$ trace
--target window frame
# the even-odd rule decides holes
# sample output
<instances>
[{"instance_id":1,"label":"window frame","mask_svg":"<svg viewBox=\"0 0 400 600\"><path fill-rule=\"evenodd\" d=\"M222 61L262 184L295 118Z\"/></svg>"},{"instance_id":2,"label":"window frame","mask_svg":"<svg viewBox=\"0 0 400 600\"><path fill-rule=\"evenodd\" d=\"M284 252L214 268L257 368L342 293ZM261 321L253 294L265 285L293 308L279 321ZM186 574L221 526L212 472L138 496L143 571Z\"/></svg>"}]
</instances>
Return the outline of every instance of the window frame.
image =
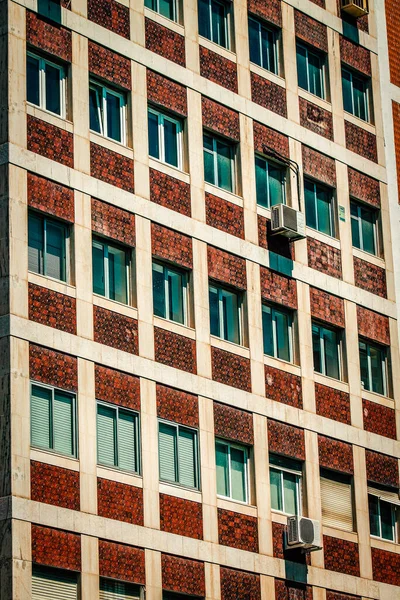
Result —
<instances>
[{"instance_id":1,"label":"window frame","mask_svg":"<svg viewBox=\"0 0 400 600\"><path fill-rule=\"evenodd\" d=\"M168 485L172 485L181 487L190 490L200 491L201 489L199 440L199 433L198 429L170 421L162 418L158 418L158 447L159 481ZM180 430L185 430L194 433L194 446L195 450L194 455L194 472L196 481L196 485L192 487L184 484L179 481L179 448L178 439ZM174 428L176 432L174 438L176 462L175 467L175 481L166 480L161 478L160 459L161 455L160 448L160 423L173 428Z\"/></svg>"},{"instance_id":2,"label":"window frame","mask_svg":"<svg viewBox=\"0 0 400 600\"><path fill-rule=\"evenodd\" d=\"M206 184L212 185L229 193L236 194L237 188L238 187L236 177L236 144L220 136L208 131L203 131L203 157L205 152L213 157L213 167L214 183L210 182L205 179L205 167L204 170L204 180ZM232 185L232 189L226 189L219 185L218 176L218 155L217 145L218 143L223 144L229 148L230 158L229 156L230 164L230 169ZM204 146L204 137L207 137L212 140L213 149L210 150Z\"/></svg>"},{"instance_id":3,"label":"window frame","mask_svg":"<svg viewBox=\"0 0 400 600\"><path fill-rule=\"evenodd\" d=\"M289 467L271 464L271 453L269 459L269 471L273 470L280 473L280 486L283 508L283 510L272 508L272 501L271 504L271 510L278 513L288 515L293 514L285 511L285 502L284 473L290 473L296 477L296 501L297 509L296 516L302 516L302 481L303 475L302 471L295 470ZM286 457L282 457L283 461Z\"/></svg>"},{"instance_id":4,"label":"window frame","mask_svg":"<svg viewBox=\"0 0 400 600\"><path fill-rule=\"evenodd\" d=\"M244 304L243 292L227 286L221 285L213 280L209 280L209 295L210 293L210 286L216 289L218 293L218 307L219 329L219 335L211 334L211 335L227 342L242 346L244 343L244 334L243 311L243 302ZM224 337L224 329L225 325L224 316L222 295L224 290L225 291L236 295L237 299L238 317L238 334L239 339L238 343L232 341ZM210 313L210 322L211 320L211 310Z\"/></svg>"},{"instance_id":5,"label":"window frame","mask_svg":"<svg viewBox=\"0 0 400 600\"><path fill-rule=\"evenodd\" d=\"M326 354L323 334L321 335L322 330L326 329L326 330L334 332L336 336L336 342L338 361L338 369L339 377L336 381L343 381L343 370L342 341L342 331L338 328L332 327L314 320L312 320L312 339L313 337L313 328L318 326L319 332L319 337L320 351L322 371L317 371L314 363L314 372L318 373L326 377L334 378L326 373Z\"/></svg>"},{"instance_id":6,"label":"window frame","mask_svg":"<svg viewBox=\"0 0 400 600\"><path fill-rule=\"evenodd\" d=\"M250 471L249 467L250 453L250 448L246 445L234 442L217 437L215 439L215 457L217 453L216 448L217 443L228 447L228 476L230 496L225 496L217 493L217 497L220 498L233 501L240 504L250 504ZM245 484L245 501L239 500L232 497L232 477L231 454L231 448L235 448L244 452L245 458L244 462Z\"/></svg>"},{"instance_id":7,"label":"window frame","mask_svg":"<svg viewBox=\"0 0 400 600\"><path fill-rule=\"evenodd\" d=\"M95 92L97 103L96 110L100 128L100 132L90 129L90 114L89 117L89 128L91 132L106 138L115 143L121 144L127 146L127 99L126 92L119 91L93 78L89 77L89 95L91 90ZM121 135L121 140L117 140L108 135L108 124L107 93L119 99L119 108Z\"/></svg>"},{"instance_id":8,"label":"window frame","mask_svg":"<svg viewBox=\"0 0 400 600\"><path fill-rule=\"evenodd\" d=\"M274 61L273 69L269 68L263 64L260 64L251 60L250 57L250 63L254 64L267 71L279 76L280 54L279 42L280 36L280 31L274 27L266 24L263 20L255 18L255 16L249 14L248 19L249 23L251 21L258 25L258 41L260 57L260 62L263 63L263 49L262 30L266 31L273 36L273 40L272 45L273 49ZM249 56L250 54L250 45L249 47ZM250 41L250 34L249 39Z\"/></svg>"},{"instance_id":9,"label":"window frame","mask_svg":"<svg viewBox=\"0 0 400 600\"><path fill-rule=\"evenodd\" d=\"M301 49L305 51L306 70L307 82L307 88L304 88L298 85L299 88L304 90L308 93L323 100L326 100L327 92L326 79L327 79L325 71L326 71L326 54L321 51L317 49L312 48L307 45L296 39L296 64L298 69L298 58L297 60L298 49ZM321 92L321 97L310 90L310 83L309 60L309 54L317 58L319 63L319 67ZM298 83L299 81L299 75L298 77Z\"/></svg>"},{"instance_id":10,"label":"window frame","mask_svg":"<svg viewBox=\"0 0 400 600\"><path fill-rule=\"evenodd\" d=\"M370 492L368 488L369 521L370 529L370 536L375 539L380 539L389 542L398 544L399 540L398 521L399 505L394 504L387 500L379 496L377 492L376 494ZM389 505L391 513L391 524L392 538L383 537L382 532L381 504L382 502ZM379 535L371 533L371 518L370 501L370 497L375 498L377 501L378 513Z\"/></svg>"},{"instance_id":11,"label":"window frame","mask_svg":"<svg viewBox=\"0 0 400 600\"><path fill-rule=\"evenodd\" d=\"M203 0L208 6L208 25L210 32L210 36L209 38L204 35L200 33L200 24L199 27L199 35L218 45L227 50L231 50L231 46L232 40L231 41L230 20L230 16L232 8L230 1L220 0ZM213 29L212 7L214 3L223 7L224 15L224 26L226 42L226 45L224 45L214 39ZM199 20L200 18L201 12L199 9Z\"/></svg>"},{"instance_id":12,"label":"window frame","mask_svg":"<svg viewBox=\"0 0 400 600\"><path fill-rule=\"evenodd\" d=\"M357 222L359 238L361 247L355 246L353 238L352 239L352 246L373 256L379 256L380 246L378 222L379 218L379 210L372 207L355 199L351 198L350 201L350 219L352 224L353 220ZM373 216L372 226L373 228L373 234L374 252L372 253L365 249L364 248L364 238L363 234L361 212L362 210L370 212ZM351 211L353 205L357 210L357 216L354 216Z\"/></svg>"},{"instance_id":13,"label":"window frame","mask_svg":"<svg viewBox=\"0 0 400 600\"><path fill-rule=\"evenodd\" d=\"M152 273L153 271L153 265L155 264L163 268L164 286L165 308L165 312L166 316L162 317L154 314L154 297L153 300L153 313L155 317L164 319L181 325L188 326L190 321L189 308L189 300L188 296L189 288L189 273L185 269L177 267L169 263L165 263L153 258L152 263ZM169 287L168 272L170 271L176 273L182 276L183 286L182 284L183 312L183 322L181 323L169 317L170 311L170 300ZM153 283L154 285L154 278Z\"/></svg>"},{"instance_id":14,"label":"window frame","mask_svg":"<svg viewBox=\"0 0 400 600\"><path fill-rule=\"evenodd\" d=\"M265 352L265 346L263 349L265 356L270 356L278 360L282 360L290 363L294 363L294 319L293 310L263 302L262 305L262 312L266 312L266 308L271 310L272 333L273 355L271 355ZM289 352L289 360L278 357L278 344L277 325L276 314L281 313L287 317L288 321L288 330ZM263 338L264 336L264 327L263 329Z\"/></svg>"},{"instance_id":15,"label":"window frame","mask_svg":"<svg viewBox=\"0 0 400 600\"><path fill-rule=\"evenodd\" d=\"M66 119L66 82L67 76L66 67L41 56L28 49L26 55L39 61L39 104L37 105L32 102L27 100L27 102L33 106L37 106L41 109L64 120ZM46 107L46 74L45 65L47 64L56 69L60 72L60 114L52 111Z\"/></svg>"},{"instance_id":16,"label":"window frame","mask_svg":"<svg viewBox=\"0 0 400 600\"><path fill-rule=\"evenodd\" d=\"M270 159L258 153L255 153L255 167L257 160L263 161L265 164L265 168L267 183L267 200L265 204L262 204L259 200L257 192L257 169L256 172L256 198L257 206L267 209L271 209L271 207L281 204L287 205L287 184L288 186L287 167L283 164L278 162ZM282 173L282 180L281 184L282 192L282 202L271 204L271 198L269 181L270 177L269 172L270 168L274 168L278 170Z\"/></svg>"},{"instance_id":17,"label":"window frame","mask_svg":"<svg viewBox=\"0 0 400 600\"><path fill-rule=\"evenodd\" d=\"M180 16L179 5L178 0L172 0L172 7L173 17L171 18L163 14L160 10L160 0L150 0L150 4L155 5L155 8L147 5L147 0L145 0L145 7L150 10L175 23L180 23Z\"/></svg>"},{"instance_id":18,"label":"window frame","mask_svg":"<svg viewBox=\"0 0 400 600\"><path fill-rule=\"evenodd\" d=\"M361 350L360 345L365 344L365 349L367 357L368 381L368 388L364 387L364 383L361 379L361 386L363 390L386 397L389 397L389 347L374 342L360 336L359 341L359 355L360 357ZM372 385L373 381L372 375L371 348L375 348L378 349L383 357L381 364L381 371L383 387L383 394L374 390ZM360 365L361 363L361 357L360 359ZM360 370L360 376L361 374L361 368Z\"/></svg>"},{"instance_id":19,"label":"window frame","mask_svg":"<svg viewBox=\"0 0 400 600\"><path fill-rule=\"evenodd\" d=\"M140 412L118 405L96 399L96 448L97 452L96 459L96 464L102 468L111 469L115 469L119 471L137 475L141 475L141 452L140 421ZM119 466L118 446L119 434L119 415L121 411L134 416L135 441L136 465L136 470L125 469ZM99 406L103 406L110 410L113 410L115 414L113 421L114 425L114 454L117 464L111 465L100 463L98 450L99 446L99 439L97 421L98 414L97 407Z\"/></svg>"},{"instance_id":20,"label":"window frame","mask_svg":"<svg viewBox=\"0 0 400 600\"><path fill-rule=\"evenodd\" d=\"M157 160L173 168L183 171L183 121L177 117L173 117L150 106L148 106L148 113L150 113L157 116L158 122L157 130L158 134L158 142L160 154L159 158L152 156L149 150L149 157L155 160ZM164 132L164 119L174 124L177 129L176 137L177 143L177 154L178 164L176 165L169 163L165 160L165 147L163 130Z\"/></svg>"},{"instance_id":21,"label":"window frame","mask_svg":"<svg viewBox=\"0 0 400 600\"><path fill-rule=\"evenodd\" d=\"M349 75L351 97L352 111L350 112L344 109L344 113L350 114L366 123L372 123L371 90L371 79L355 72L355 71L342 65L341 69L342 81L343 105L344 108L344 90L343 81L344 77L343 74L345 73ZM363 90L364 106L366 118L364 119L360 116L356 114L355 110L354 87L354 79L356 79L362 83L364 89Z\"/></svg>"},{"instance_id":22,"label":"window frame","mask_svg":"<svg viewBox=\"0 0 400 600\"><path fill-rule=\"evenodd\" d=\"M94 271L92 277L92 284L93 294L107 299L113 302L117 302L126 306L130 306L132 302L132 295L133 289L131 278L132 253L130 248L111 241L111 244L107 239L92 235L92 254L93 252L93 248L97 243L97 248L102 247L104 248L103 253L104 285L105 294L104 295L94 292ZM109 246L125 253L126 295L127 300L126 303L110 298L109 262L108 260ZM92 255L92 271L93 269L93 253Z\"/></svg>"},{"instance_id":23,"label":"window frame","mask_svg":"<svg viewBox=\"0 0 400 600\"><path fill-rule=\"evenodd\" d=\"M70 281L71 276L70 269L70 231L71 227L69 223L66 223L50 216L50 217L34 210L28 209L28 253L29 251L29 219L35 219L40 221L42 226L43 242L43 250L41 250L42 255L40 259L40 267L39 272L30 270L28 264L28 271L48 278L57 281L68 284ZM65 279L59 279L47 274L47 230L48 222L62 231L63 239L63 258Z\"/></svg>"},{"instance_id":24,"label":"window frame","mask_svg":"<svg viewBox=\"0 0 400 600\"><path fill-rule=\"evenodd\" d=\"M67 390L39 382L35 380L30 380L30 447L55 454L60 456L67 457L74 459L78 459L79 456L78 421L77 394ZM60 392L71 397L72 415L72 426L71 437L73 448L73 454L65 454L59 451L54 448L54 409L55 393ZM32 439L32 396L33 386L45 389L51 391L51 402L49 414L49 447L34 445Z\"/></svg>"},{"instance_id":25,"label":"window frame","mask_svg":"<svg viewBox=\"0 0 400 600\"><path fill-rule=\"evenodd\" d=\"M306 220L306 226L313 230L330 237L335 238L336 234L336 227L335 208L334 203L335 201L333 188L332 188L321 183L305 176L303 184L305 209L305 217L307 216L306 189L306 183L313 185L313 201L317 228L316 229L307 223L307 217ZM319 228L318 203L318 188L322 191L329 193L329 215L330 233L326 233Z\"/></svg>"}]
</instances>

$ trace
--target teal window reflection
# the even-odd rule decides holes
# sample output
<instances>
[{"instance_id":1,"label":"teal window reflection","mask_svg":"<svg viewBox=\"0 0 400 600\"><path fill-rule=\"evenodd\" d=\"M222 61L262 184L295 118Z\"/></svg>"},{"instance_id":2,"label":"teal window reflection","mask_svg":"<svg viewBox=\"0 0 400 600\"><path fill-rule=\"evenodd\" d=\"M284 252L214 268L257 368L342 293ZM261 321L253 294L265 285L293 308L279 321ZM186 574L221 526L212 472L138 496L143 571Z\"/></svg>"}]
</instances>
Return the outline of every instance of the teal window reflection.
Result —
<instances>
[{"instance_id":1,"label":"teal window reflection","mask_svg":"<svg viewBox=\"0 0 400 600\"><path fill-rule=\"evenodd\" d=\"M145 6L150 9L173 21L178 21L178 17L177 4L176 0L145 0Z\"/></svg>"},{"instance_id":2,"label":"teal window reflection","mask_svg":"<svg viewBox=\"0 0 400 600\"><path fill-rule=\"evenodd\" d=\"M278 31L267 26L262 22L251 17L248 21L249 31L250 61L275 74L278 74Z\"/></svg>"},{"instance_id":3,"label":"teal window reflection","mask_svg":"<svg viewBox=\"0 0 400 600\"><path fill-rule=\"evenodd\" d=\"M314 370L324 375L337 379L341 379L340 340L341 337L338 330L329 328L313 322L312 327L313 355L314 361Z\"/></svg>"},{"instance_id":4,"label":"teal window reflection","mask_svg":"<svg viewBox=\"0 0 400 600\"><path fill-rule=\"evenodd\" d=\"M222 288L213 284L209 284L209 291L210 321L210 328L211 334L226 340L237 344L241 344L241 295L235 291Z\"/></svg>"},{"instance_id":5,"label":"teal window reflection","mask_svg":"<svg viewBox=\"0 0 400 600\"><path fill-rule=\"evenodd\" d=\"M286 168L262 157L257 155L255 158L256 182L256 192L257 204L265 208L269 208L277 204L286 203Z\"/></svg>"},{"instance_id":6,"label":"teal window reflection","mask_svg":"<svg viewBox=\"0 0 400 600\"><path fill-rule=\"evenodd\" d=\"M198 12L199 34L204 37L225 48L229 49L230 45L229 27L228 23L230 3L217 0L199 0L198 7Z\"/></svg>"},{"instance_id":7,"label":"teal window reflection","mask_svg":"<svg viewBox=\"0 0 400 600\"><path fill-rule=\"evenodd\" d=\"M216 454L217 494L221 496L241 502L249 502L248 497L248 473L247 469L248 455L248 450L246 447L233 444L220 440L216 440L215 448Z\"/></svg>"},{"instance_id":8,"label":"teal window reflection","mask_svg":"<svg viewBox=\"0 0 400 600\"><path fill-rule=\"evenodd\" d=\"M128 253L125 249L115 246L96 238L92 243L93 292L110 299L126 304L128 304L129 298L129 258Z\"/></svg>"},{"instance_id":9,"label":"teal window reflection","mask_svg":"<svg viewBox=\"0 0 400 600\"><path fill-rule=\"evenodd\" d=\"M388 391L387 378L387 349L382 346L361 340L359 340L359 353L360 359L361 381L364 389L370 391L383 395L387 395Z\"/></svg>"},{"instance_id":10,"label":"teal window reflection","mask_svg":"<svg viewBox=\"0 0 400 600\"><path fill-rule=\"evenodd\" d=\"M334 226L333 205L332 190L305 178L304 183L305 204L306 214L306 222L307 226L330 236L334 236Z\"/></svg>"},{"instance_id":11,"label":"teal window reflection","mask_svg":"<svg viewBox=\"0 0 400 600\"><path fill-rule=\"evenodd\" d=\"M352 240L353 246L371 254L376 255L377 253L377 211L370 207L361 203L351 201L351 220Z\"/></svg>"},{"instance_id":12,"label":"teal window reflection","mask_svg":"<svg viewBox=\"0 0 400 600\"><path fill-rule=\"evenodd\" d=\"M349 113L363 120L368 122L370 121L369 108L369 96L370 80L357 73L342 67L342 86L344 110Z\"/></svg>"},{"instance_id":13,"label":"teal window reflection","mask_svg":"<svg viewBox=\"0 0 400 600\"><path fill-rule=\"evenodd\" d=\"M108 88L94 81L90 81L89 90L89 113L90 129L95 132L105 137L124 144L126 143L126 98L124 93Z\"/></svg>"},{"instance_id":14,"label":"teal window reflection","mask_svg":"<svg viewBox=\"0 0 400 600\"><path fill-rule=\"evenodd\" d=\"M55 220L43 217L37 213L29 212L28 219L28 269L32 272L47 276L62 281L67 281L67 242L69 231L68 227L64 224Z\"/></svg>"},{"instance_id":15,"label":"teal window reflection","mask_svg":"<svg viewBox=\"0 0 400 600\"><path fill-rule=\"evenodd\" d=\"M270 464L270 479L271 509L291 515L301 515L301 482L302 466L301 462L273 454L270 454L269 460Z\"/></svg>"},{"instance_id":16,"label":"teal window reflection","mask_svg":"<svg viewBox=\"0 0 400 600\"><path fill-rule=\"evenodd\" d=\"M286 310L268 305L262 305L262 311L264 354L290 362L293 362L293 335L292 333L293 321L292 313Z\"/></svg>"},{"instance_id":17,"label":"teal window reflection","mask_svg":"<svg viewBox=\"0 0 400 600\"><path fill-rule=\"evenodd\" d=\"M234 167L234 149L233 145L209 134L203 134L204 175L205 181L216 186L231 192L235 191L235 186L234 182L235 178Z\"/></svg>"},{"instance_id":18,"label":"teal window reflection","mask_svg":"<svg viewBox=\"0 0 400 600\"><path fill-rule=\"evenodd\" d=\"M150 108L148 110L148 122L149 154L150 156L172 166L182 169L183 160L182 157L182 122L179 120L166 115Z\"/></svg>"},{"instance_id":19,"label":"teal window reflection","mask_svg":"<svg viewBox=\"0 0 400 600\"><path fill-rule=\"evenodd\" d=\"M297 61L298 83L299 87L323 99L325 98L324 67L326 60L323 54L313 51L306 46L298 43L296 49Z\"/></svg>"},{"instance_id":20,"label":"teal window reflection","mask_svg":"<svg viewBox=\"0 0 400 600\"><path fill-rule=\"evenodd\" d=\"M389 541L396 542L396 528L398 505L398 494L394 491L388 493L377 490L371 490L375 493L368 495L369 508L370 530L370 535ZM385 497L391 495L396 499L397 495L397 505L391 503L383 499L381 496Z\"/></svg>"},{"instance_id":21,"label":"teal window reflection","mask_svg":"<svg viewBox=\"0 0 400 600\"><path fill-rule=\"evenodd\" d=\"M153 297L154 315L183 324L188 324L187 293L187 283L188 277L186 272L168 265L164 265L157 262L153 262L152 270L153 272Z\"/></svg>"},{"instance_id":22,"label":"teal window reflection","mask_svg":"<svg viewBox=\"0 0 400 600\"><path fill-rule=\"evenodd\" d=\"M29 52L27 54L27 70L26 74L27 78L27 101L41 108L59 116L65 118L66 109L65 94L65 80L66 76L64 67L34 54Z\"/></svg>"}]
</instances>

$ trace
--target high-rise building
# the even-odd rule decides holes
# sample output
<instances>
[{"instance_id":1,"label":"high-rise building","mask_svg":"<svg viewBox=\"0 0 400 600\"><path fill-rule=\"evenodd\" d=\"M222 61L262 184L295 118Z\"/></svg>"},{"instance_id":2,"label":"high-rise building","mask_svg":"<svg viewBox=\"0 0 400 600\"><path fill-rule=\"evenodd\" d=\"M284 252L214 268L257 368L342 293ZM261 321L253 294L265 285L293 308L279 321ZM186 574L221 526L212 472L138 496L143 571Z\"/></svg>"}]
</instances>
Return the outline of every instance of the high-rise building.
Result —
<instances>
[{"instance_id":1,"label":"high-rise building","mask_svg":"<svg viewBox=\"0 0 400 600\"><path fill-rule=\"evenodd\" d=\"M400 5L396 0L304 0L0 0L0 600L186 600L393 600L400 596L399 506L400 408L399 312L400 300L400 211L397 179L400 175Z\"/></svg>"}]
</instances>

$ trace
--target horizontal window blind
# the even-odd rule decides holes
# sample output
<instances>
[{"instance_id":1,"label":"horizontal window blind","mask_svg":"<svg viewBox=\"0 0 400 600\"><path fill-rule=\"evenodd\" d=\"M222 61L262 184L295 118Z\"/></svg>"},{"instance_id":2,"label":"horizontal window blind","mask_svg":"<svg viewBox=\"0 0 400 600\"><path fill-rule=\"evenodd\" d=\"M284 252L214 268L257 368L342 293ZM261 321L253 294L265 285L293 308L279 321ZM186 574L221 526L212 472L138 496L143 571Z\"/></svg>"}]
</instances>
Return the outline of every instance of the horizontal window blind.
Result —
<instances>
[{"instance_id":1,"label":"horizontal window blind","mask_svg":"<svg viewBox=\"0 0 400 600\"><path fill-rule=\"evenodd\" d=\"M170 426L160 422L159 427L159 455L160 479L175 482L176 480L176 435L177 431L175 427Z\"/></svg>"},{"instance_id":2,"label":"horizontal window blind","mask_svg":"<svg viewBox=\"0 0 400 600\"><path fill-rule=\"evenodd\" d=\"M100 600L123 600L127 599L132 600L140 600L140 586L123 582L106 579L101 578L100 583L100 594L99 596Z\"/></svg>"},{"instance_id":3,"label":"horizontal window blind","mask_svg":"<svg viewBox=\"0 0 400 600\"><path fill-rule=\"evenodd\" d=\"M367 490L369 494L378 497L384 501L392 504L400 507L400 503L399 492L396 490L382 490L368 486Z\"/></svg>"},{"instance_id":4,"label":"horizontal window blind","mask_svg":"<svg viewBox=\"0 0 400 600\"><path fill-rule=\"evenodd\" d=\"M33 567L32 576L32 600L78 600L78 587L77 576L75 573L71 573L64 571L59 571L55 569L49 569Z\"/></svg>"},{"instance_id":5,"label":"horizontal window blind","mask_svg":"<svg viewBox=\"0 0 400 600\"><path fill-rule=\"evenodd\" d=\"M31 435L32 445L44 448L50 448L50 425L51 411L52 391L49 389L34 385L32 385L31 400Z\"/></svg>"},{"instance_id":6,"label":"horizontal window blind","mask_svg":"<svg viewBox=\"0 0 400 600\"><path fill-rule=\"evenodd\" d=\"M323 525L348 531L353 531L353 520L352 495L351 482L347 483L340 481L335 481L333 478L321 477L321 491L322 521Z\"/></svg>"}]
</instances>

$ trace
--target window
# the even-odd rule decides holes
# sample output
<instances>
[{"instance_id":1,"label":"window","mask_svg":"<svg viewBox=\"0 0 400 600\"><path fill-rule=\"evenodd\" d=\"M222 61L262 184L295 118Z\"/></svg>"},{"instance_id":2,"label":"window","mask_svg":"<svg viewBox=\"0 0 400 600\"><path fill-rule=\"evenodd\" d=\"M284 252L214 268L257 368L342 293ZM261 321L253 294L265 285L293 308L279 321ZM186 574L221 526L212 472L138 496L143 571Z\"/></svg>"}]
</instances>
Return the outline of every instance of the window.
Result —
<instances>
[{"instance_id":1,"label":"window","mask_svg":"<svg viewBox=\"0 0 400 600\"><path fill-rule=\"evenodd\" d=\"M216 465L217 487L217 495L248 504L249 501L248 470L248 448L221 440L216 440Z\"/></svg>"},{"instance_id":2,"label":"window","mask_svg":"<svg viewBox=\"0 0 400 600\"><path fill-rule=\"evenodd\" d=\"M353 513L352 490L352 482L351 477L334 472L322 470L320 479L321 491L322 525L348 531L353 531Z\"/></svg>"},{"instance_id":3,"label":"window","mask_svg":"<svg viewBox=\"0 0 400 600\"><path fill-rule=\"evenodd\" d=\"M388 385L387 350L385 347L362 340L359 340L360 369L361 371L361 381L363 389L383 395L388 395Z\"/></svg>"},{"instance_id":4,"label":"window","mask_svg":"<svg viewBox=\"0 0 400 600\"><path fill-rule=\"evenodd\" d=\"M160 480L180 484L182 486L199 489L199 474L197 433L195 430L168 422L159 421L159 458Z\"/></svg>"},{"instance_id":5,"label":"window","mask_svg":"<svg viewBox=\"0 0 400 600\"><path fill-rule=\"evenodd\" d=\"M150 9L173 21L178 21L178 17L177 2L174 0L145 0L145 6Z\"/></svg>"},{"instance_id":6,"label":"window","mask_svg":"<svg viewBox=\"0 0 400 600\"><path fill-rule=\"evenodd\" d=\"M199 34L204 37L228 49L230 48L229 23L230 7L230 3L216 0L199 0Z\"/></svg>"},{"instance_id":7,"label":"window","mask_svg":"<svg viewBox=\"0 0 400 600\"><path fill-rule=\"evenodd\" d=\"M95 82L91 81L89 87L89 102L90 124L90 129L95 132L105 137L124 144L126 143L126 98L124 93L118 92Z\"/></svg>"},{"instance_id":8,"label":"window","mask_svg":"<svg viewBox=\"0 0 400 600\"><path fill-rule=\"evenodd\" d=\"M349 113L365 121L369 121L369 79L364 77L342 67L342 78L343 96L344 110Z\"/></svg>"},{"instance_id":9,"label":"window","mask_svg":"<svg viewBox=\"0 0 400 600\"><path fill-rule=\"evenodd\" d=\"M43 109L60 116L65 119L66 113L65 99L66 95L66 83L65 68L29 52L27 55L27 101Z\"/></svg>"},{"instance_id":10,"label":"window","mask_svg":"<svg viewBox=\"0 0 400 600\"><path fill-rule=\"evenodd\" d=\"M32 272L54 278L61 281L67 281L67 252L68 226L62 223L35 213L29 212L28 219L28 269Z\"/></svg>"},{"instance_id":11,"label":"window","mask_svg":"<svg viewBox=\"0 0 400 600\"><path fill-rule=\"evenodd\" d=\"M269 208L280 203L286 204L286 168L283 167L260 156L255 156L256 183L256 190L257 204L265 208Z\"/></svg>"},{"instance_id":12,"label":"window","mask_svg":"<svg viewBox=\"0 0 400 600\"><path fill-rule=\"evenodd\" d=\"M363 204L351 201L351 220L352 240L353 246L371 254L376 255L377 253L377 211Z\"/></svg>"},{"instance_id":13,"label":"window","mask_svg":"<svg viewBox=\"0 0 400 600\"><path fill-rule=\"evenodd\" d=\"M140 600L141 596L140 590L140 586L126 582L103 578L100 578L100 591L99 600L127 600L129 599Z\"/></svg>"},{"instance_id":14,"label":"window","mask_svg":"<svg viewBox=\"0 0 400 600\"><path fill-rule=\"evenodd\" d=\"M297 515L301 514L301 485L302 466L301 462L276 455L270 454L269 458L270 466L271 509L293 515Z\"/></svg>"},{"instance_id":15,"label":"window","mask_svg":"<svg viewBox=\"0 0 400 600\"><path fill-rule=\"evenodd\" d=\"M216 186L231 192L235 192L235 181L234 148L232 144L224 141L209 134L203 134L203 141L205 181Z\"/></svg>"},{"instance_id":16,"label":"window","mask_svg":"<svg viewBox=\"0 0 400 600\"><path fill-rule=\"evenodd\" d=\"M385 488L378 489L368 486L369 515L370 521L370 535L378 537L390 541L396 542L398 538L397 533L397 521L399 513L399 509L400 503L398 490Z\"/></svg>"},{"instance_id":17,"label":"window","mask_svg":"<svg viewBox=\"0 0 400 600\"><path fill-rule=\"evenodd\" d=\"M313 51L307 47L298 43L296 47L297 60L298 82L299 87L323 99L325 98L324 68L325 68L325 56L319 52Z\"/></svg>"},{"instance_id":18,"label":"window","mask_svg":"<svg viewBox=\"0 0 400 600\"><path fill-rule=\"evenodd\" d=\"M187 295L187 275L184 271L165 265L153 261L153 296L154 314L160 317L184 324L186 325L188 320Z\"/></svg>"},{"instance_id":19,"label":"window","mask_svg":"<svg viewBox=\"0 0 400 600\"><path fill-rule=\"evenodd\" d=\"M64 600L78 600L78 577L75 572L36 565L32 565L32 600L43 600L47 598L61 598Z\"/></svg>"},{"instance_id":20,"label":"window","mask_svg":"<svg viewBox=\"0 0 400 600\"><path fill-rule=\"evenodd\" d=\"M129 302L129 298L130 292L129 287L129 266L130 262L128 252L124 249L94 238L92 242L93 284L93 292L110 299L126 304Z\"/></svg>"},{"instance_id":21,"label":"window","mask_svg":"<svg viewBox=\"0 0 400 600\"><path fill-rule=\"evenodd\" d=\"M305 179L304 184L306 219L307 226L330 236L334 236L334 224L332 190L309 180Z\"/></svg>"},{"instance_id":22,"label":"window","mask_svg":"<svg viewBox=\"0 0 400 600\"><path fill-rule=\"evenodd\" d=\"M149 155L163 162L176 167L182 170L182 121L165 115L149 108L148 115Z\"/></svg>"},{"instance_id":23,"label":"window","mask_svg":"<svg viewBox=\"0 0 400 600\"><path fill-rule=\"evenodd\" d=\"M76 400L73 394L49 387L32 383L31 388L31 446L53 451L73 457L77 456L76 404Z\"/></svg>"},{"instance_id":24,"label":"window","mask_svg":"<svg viewBox=\"0 0 400 600\"><path fill-rule=\"evenodd\" d=\"M284 309L274 307L267 305L262 305L262 312L263 332L264 354L289 362L293 362L293 337L292 332L293 318L291 312Z\"/></svg>"},{"instance_id":25,"label":"window","mask_svg":"<svg viewBox=\"0 0 400 600\"><path fill-rule=\"evenodd\" d=\"M332 329L313 322L312 327L313 352L314 362L314 370L319 373L337 379L341 379L340 334L338 330Z\"/></svg>"},{"instance_id":26,"label":"window","mask_svg":"<svg viewBox=\"0 0 400 600\"><path fill-rule=\"evenodd\" d=\"M249 35L250 57L250 61L275 74L278 74L278 32L259 21L253 18L249 18Z\"/></svg>"},{"instance_id":27,"label":"window","mask_svg":"<svg viewBox=\"0 0 400 600\"><path fill-rule=\"evenodd\" d=\"M210 283L209 288L210 320L210 328L211 334L228 341L238 344L242 343L241 320L241 295L235 291L226 289Z\"/></svg>"},{"instance_id":28,"label":"window","mask_svg":"<svg viewBox=\"0 0 400 600\"><path fill-rule=\"evenodd\" d=\"M137 413L119 407L101 403L97 403L97 447L98 463L102 465L120 468L121 469L138 473L140 469L139 458L139 418Z\"/></svg>"}]
</instances>

